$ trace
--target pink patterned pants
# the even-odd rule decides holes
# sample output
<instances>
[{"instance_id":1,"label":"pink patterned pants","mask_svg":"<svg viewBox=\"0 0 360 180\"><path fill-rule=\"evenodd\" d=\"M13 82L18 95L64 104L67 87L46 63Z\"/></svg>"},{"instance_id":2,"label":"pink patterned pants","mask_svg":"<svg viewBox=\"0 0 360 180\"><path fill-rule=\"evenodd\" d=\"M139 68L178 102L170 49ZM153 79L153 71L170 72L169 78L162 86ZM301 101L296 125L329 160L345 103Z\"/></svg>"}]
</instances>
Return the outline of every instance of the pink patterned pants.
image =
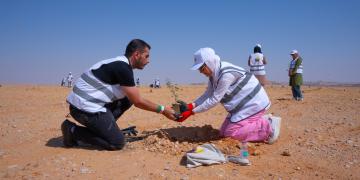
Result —
<instances>
[{"instance_id":1,"label":"pink patterned pants","mask_svg":"<svg viewBox=\"0 0 360 180\"><path fill-rule=\"evenodd\" d=\"M262 111L256 114L241 121L235 123L230 121L230 119L225 119L220 130L220 135L224 137L230 137L237 140L241 141L250 142L256 142L267 141L269 137L272 132L272 129L270 125L270 122L262 117L264 115L265 111L265 110Z\"/></svg>"}]
</instances>

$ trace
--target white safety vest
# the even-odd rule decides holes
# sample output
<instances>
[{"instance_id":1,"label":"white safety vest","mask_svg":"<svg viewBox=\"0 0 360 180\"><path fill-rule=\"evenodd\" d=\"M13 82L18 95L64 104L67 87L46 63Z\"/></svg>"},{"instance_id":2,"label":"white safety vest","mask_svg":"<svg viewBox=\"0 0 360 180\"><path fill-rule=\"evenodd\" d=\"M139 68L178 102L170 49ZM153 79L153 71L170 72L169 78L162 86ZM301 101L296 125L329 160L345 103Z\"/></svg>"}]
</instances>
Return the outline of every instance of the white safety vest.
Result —
<instances>
[{"instance_id":1,"label":"white safety vest","mask_svg":"<svg viewBox=\"0 0 360 180\"><path fill-rule=\"evenodd\" d=\"M292 69L294 69L296 64L296 60L299 58L295 58L297 59L291 61L290 64L289 68ZM303 67L301 63L296 71L296 73L298 73L302 74L303 72Z\"/></svg>"},{"instance_id":2,"label":"white safety vest","mask_svg":"<svg viewBox=\"0 0 360 180\"><path fill-rule=\"evenodd\" d=\"M265 70L265 66L263 61L264 59L264 55L261 53L255 53L250 55L250 72L254 74L255 75L264 75L266 74Z\"/></svg>"},{"instance_id":3,"label":"white safety vest","mask_svg":"<svg viewBox=\"0 0 360 180\"><path fill-rule=\"evenodd\" d=\"M69 75L68 75L67 79L68 81L72 81L73 80L73 76L71 74Z\"/></svg>"},{"instance_id":4,"label":"white safety vest","mask_svg":"<svg viewBox=\"0 0 360 180\"><path fill-rule=\"evenodd\" d=\"M229 113L228 117L230 117L231 122L237 122L247 118L261 111L270 107L270 101L266 92L257 79L252 73L246 71L242 68L231 64L226 62L221 62L220 78L223 74L231 72L236 72L242 74L242 77L237 80L237 82L233 83L229 88L224 96L220 101Z\"/></svg>"},{"instance_id":5,"label":"white safety vest","mask_svg":"<svg viewBox=\"0 0 360 180\"><path fill-rule=\"evenodd\" d=\"M121 61L126 62L128 65L129 63L128 59L124 56L120 56L118 57L101 61L94 65L88 70L82 74L75 84L72 92L68 95L67 100L70 104L76 107L81 110L92 113L99 112L106 112L106 108L103 107L106 104L125 97L125 93L122 90L119 84L115 85L106 84L94 76L91 70L98 69L101 65L110 63L116 61Z\"/></svg>"}]
</instances>

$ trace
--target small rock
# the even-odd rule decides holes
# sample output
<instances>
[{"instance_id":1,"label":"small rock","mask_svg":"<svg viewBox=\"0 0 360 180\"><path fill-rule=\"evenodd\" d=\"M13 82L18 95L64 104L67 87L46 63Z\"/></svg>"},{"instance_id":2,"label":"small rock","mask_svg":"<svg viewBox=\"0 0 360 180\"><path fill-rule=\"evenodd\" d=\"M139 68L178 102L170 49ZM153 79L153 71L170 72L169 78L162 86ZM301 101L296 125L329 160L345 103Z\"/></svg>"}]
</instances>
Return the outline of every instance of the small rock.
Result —
<instances>
[{"instance_id":1,"label":"small rock","mask_svg":"<svg viewBox=\"0 0 360 180\"><path fill-rule=\"evenodd\" d=\"M35 168L39 167L39 165L36 161L36 163L31 166Z\"/></svg>"},{"instance_id":2,"label":"small rock","mask_svg":"<svg viewBox=\"0 0 360 180\"><path fill-rule=\"evenodd\" d=\"M181 177L180 180L189 180L189 177L187 176L183 176L185 177Z\"/></svg>"},{"instance_id":3,"label":"small rock","mask_svg":"<svg viewBox=\"0 0 360 180\"><path fill-rule=\"evenodd\" d=\"M255 150L252 154L252 155L257 156L261 154L262 153L258 150Z\"/></svg>"},{"instance_id":4,"label":"small rock","mask_svg":"<svg viewBox=\"0 0 360 180\"><path fill-rule=\"evenodd\" d=\"M290 152L288 151L290 150L285 150L280 154L283 156L291 156Z\"/></svg>"},{"instance_id":5,"label":"small rock","mask_svg":"<svg viewBox=\"0 0 360 180\"><path fill-rule=\"evenodd\" d=\"M235 169L232 169L232 174L237 175L239 174L239 170Z\"/></svg>"},{"instance_id":6,"label":"small rock","mask_svg":"<svg viewBox=\"0 0 360 180\"><path fill-rule=\"evenodd\" d=\"M91 173L90 169L86 167L81 167L80 170L81 175L82 174Z\"/></svg>"},{"instance_id":7,"label":"small rock","mask_svg":"<svg viewBox=\"0 0 360 180\"><path fill-rule=\"evenodd\" d=\"M295 170L300 170L301 168L300 167L296 167Z\"/></svg>"},{"instance_id":8,"label":"small rock","mask_svg":"<svg viewBox=\"0 0 360 180\"><path fill-rule=\"evenodd\" d=\"M11 165L6 168L10 169L13 169L18 168L18 165L14 164L15 165Z\"/></svg>"}]
</instances>

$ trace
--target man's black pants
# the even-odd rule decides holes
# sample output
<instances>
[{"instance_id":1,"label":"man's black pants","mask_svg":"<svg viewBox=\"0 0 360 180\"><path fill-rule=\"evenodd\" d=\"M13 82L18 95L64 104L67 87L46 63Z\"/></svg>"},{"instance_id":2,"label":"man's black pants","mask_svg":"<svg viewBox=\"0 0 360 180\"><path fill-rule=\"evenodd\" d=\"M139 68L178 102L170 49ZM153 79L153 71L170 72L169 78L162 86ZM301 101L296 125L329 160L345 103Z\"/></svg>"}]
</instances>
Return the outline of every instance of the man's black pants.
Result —
<instances>
[{"instance_id":1,"label":"man's black pants","mask_svg":"<svg viewBox=\"0 0 360 180\"><path fill-rule=\"evenodd\" d=\"M127 110L133 105L126 96L125 98L121 99L105 105L106 112L89 113L78 109L74 106L70 105L70 114L76 121L85 126L78 126L74 129L73 136L74 140L80 141L101 147L108 150L119 150L123 148L125 144L125 140L124 136L122 132L116 123L117 119Z\"/></svg>"}]
</instances>

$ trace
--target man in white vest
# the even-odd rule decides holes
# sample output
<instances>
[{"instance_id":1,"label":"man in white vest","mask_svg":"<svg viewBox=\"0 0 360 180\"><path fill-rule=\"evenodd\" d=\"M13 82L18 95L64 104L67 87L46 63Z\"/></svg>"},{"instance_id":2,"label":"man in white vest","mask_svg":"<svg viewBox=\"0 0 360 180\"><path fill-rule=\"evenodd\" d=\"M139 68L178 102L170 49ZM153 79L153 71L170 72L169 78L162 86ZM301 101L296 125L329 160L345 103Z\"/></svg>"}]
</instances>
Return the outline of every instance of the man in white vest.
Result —
<instances>
[{"instance_id":1,"label":"man in white vest","mask_svg":"<svg viewBox=\"0 0 360 180\"><path fill-rule=\"evenodd\" d=\"M100 147L109 150L119 150L123 148L125 144L125 139L123 133L118 126L116 122L119 117L134 104L135 106L144 110L156 112L162 114L171 120L175 120L174 112L171 108L156 104L140 96L140 92L136 86L134 80L133 69L143 69L149 63L150 47L145 41L138 39L133 39L127 46L125 55L101 61L92 66L90 69L84 72L74 85L72 92L67 96L67 101L70 105L70 113L73 118L84 126L80 126L68 120L64 121L61 126L63 137L63 142L66 147L72 147L78 145L77 141L80 141Z\"/></svg>"},{"instance_id":2,"label":"man in white vest","mask_svg":"<svg viewBox=\"0 0 360 180\"><path fill-rule=\"evenodd\" d=\"M290 54L292 58L291 62L290 62L288 75L289 77L289 86L291 86L293 97L295 100L299 101L303 101L303 95L301 90L301 86L303 83L303 75L302 77L303 71L303 66L302 64L303 60L299 55L298 51L296 50L292 50Z\"/></svg>"},{"instance_id":3,"label":"man in white vest","mask_svg":"<svg viewBox=\"0 0 360 180\"><path fill-rule=\"evenodd\" d=\"M219 103L222 104L228 113L224 121L220 130L220 134L225 137L230 137L239 140L240 142L257 141L264 141L271 144L275 142L279 136L281 119L270 120L263 118L266 109L270 107L270 101L265 90L254 75L240 67L224 61L220 61L220 57L216 54L214 50L210 48L202 48L194 53L194 64L191 70L197 70L209 78L208 85L206 91L192 103L186 105L185 110L181 115L181 117L177 122L182 122L192 115L206 111L214 107Z\"/></svg>"}]
</instances>

